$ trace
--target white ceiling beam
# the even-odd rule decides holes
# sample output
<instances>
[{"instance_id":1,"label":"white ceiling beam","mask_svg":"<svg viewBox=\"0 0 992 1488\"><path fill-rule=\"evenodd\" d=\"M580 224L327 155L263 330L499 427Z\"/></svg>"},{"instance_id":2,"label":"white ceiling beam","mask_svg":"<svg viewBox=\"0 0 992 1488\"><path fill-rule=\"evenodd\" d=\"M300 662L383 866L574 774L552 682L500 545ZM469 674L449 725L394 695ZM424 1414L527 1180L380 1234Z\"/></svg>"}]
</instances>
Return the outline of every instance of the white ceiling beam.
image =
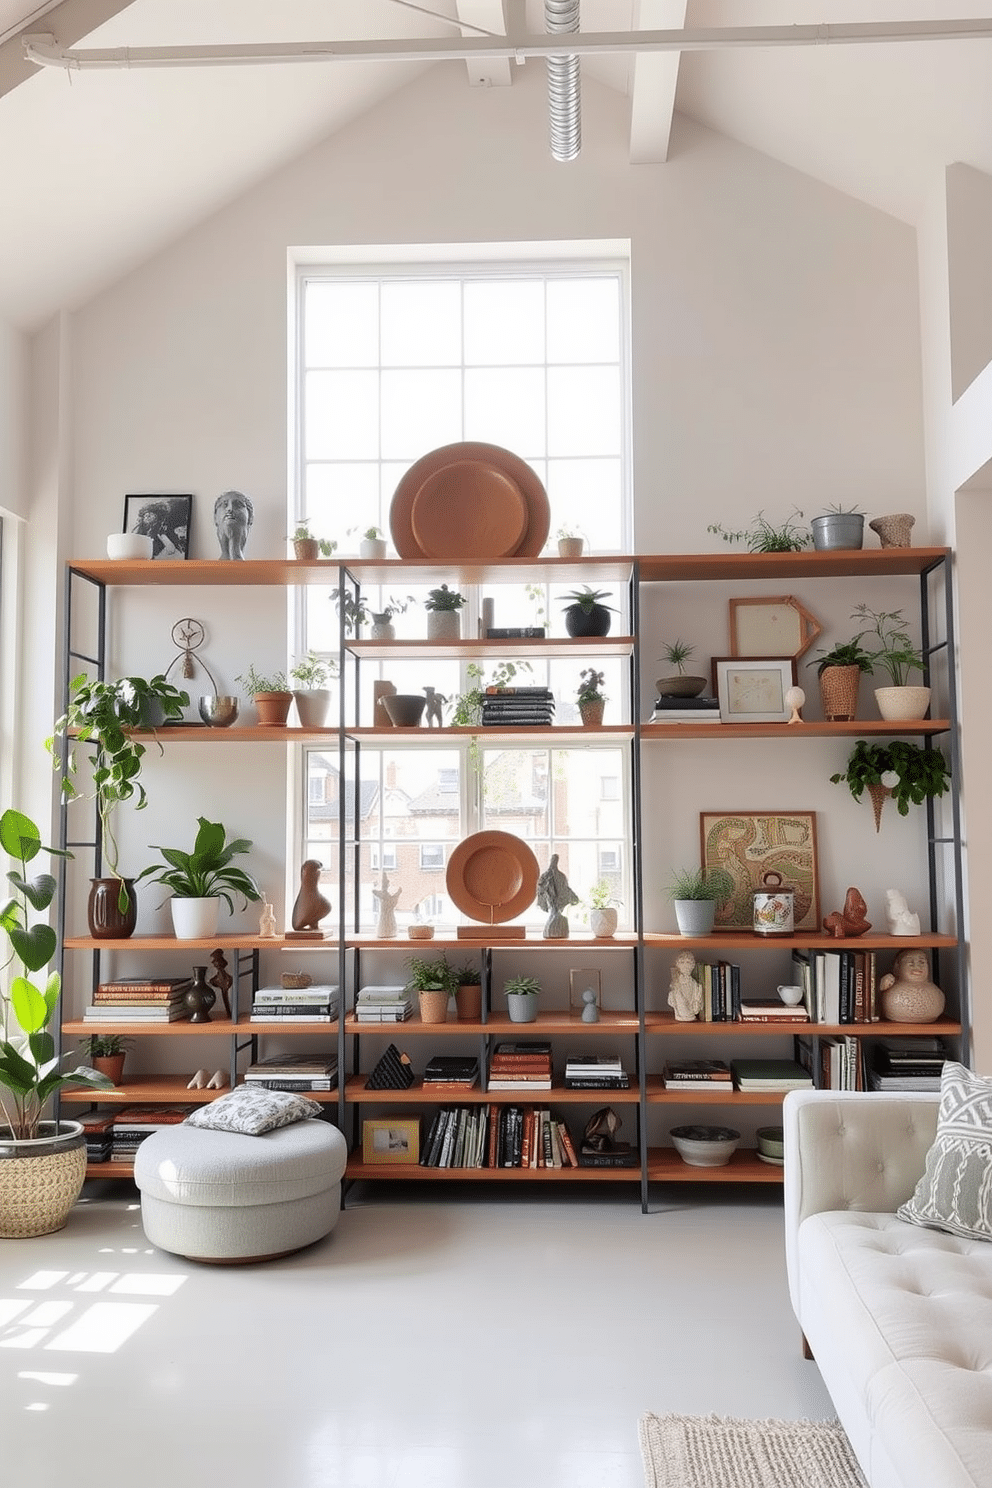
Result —
<instances>
[{"instance_id":1,"label":"white ceiling beam","mask_svg":"<svg viewBox=\"0 0 992 1488\"><path fill-rule=\"evenodd\" d=\"M457 0L456 11L458 20L473 28L480 28L492 34L505 36L507 31L505 11L503 0ZM508 87L512 81L511 62L509 57L499 57L491 59L466 58L469 85L483 87Z\"/></svg>"},{"instance_id":2,"label":"white ceiling beam","mask_svg":"<svg viewBox=\"0 0 992 1488\"><path fill-rule=\"evenodd\" d=\"M634 59L631 110L629 156L631 163L659 164L667 162L681 55L677 52L638 53ZM633 25L636 30L684 28L688 0L639 0Z\"/></svg>"},{"instance_id":3,"label":"white ceiling beam","mask_svg":"<svg viewBox=\"0 0 992 1488\"><path fill-rule=\"evenodd\" d=\"M45 27L62 47L70 47L115 15L128 8L132 0L63 0L63 2L46 10L43 17ZM10 32L0 44L0 97L10 92L20 84L37 76L37 67L31 64L25 53L24 41L26 36L38 28L38 14L37 9L26 24Z\"/></svg>"}]
</instances>

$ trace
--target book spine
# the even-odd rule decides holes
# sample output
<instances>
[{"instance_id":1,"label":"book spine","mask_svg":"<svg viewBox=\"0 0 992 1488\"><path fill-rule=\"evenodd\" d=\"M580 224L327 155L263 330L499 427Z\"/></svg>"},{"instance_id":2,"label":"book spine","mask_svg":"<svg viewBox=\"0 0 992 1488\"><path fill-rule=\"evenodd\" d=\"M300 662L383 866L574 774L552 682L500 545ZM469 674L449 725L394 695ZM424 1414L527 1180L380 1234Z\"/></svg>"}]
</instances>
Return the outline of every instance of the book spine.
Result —
<instances>
[{"instance_id":1,"label":"book spine","mask_svg":"<svg viewBox=\"0 0 992 1488\"><path fill-rule=\"evenodd\" d=\"M435 1113L426 1138L421 1159L421 1166L434 1166L439 1145L439 1136L443 1125L445 1113L443 1109L439 1109Z\"/></svg>"},{"instance_id":2,"label":"book spine","mask_svg":"<svg viewBox=\"0 0 992 1488\"><path fill-rule=\"evenodd\" d=\"M567 1125L563 1120L559 1124L559 1132L562 1145L570 1166L575 1167L579 1166L576 1150L570 1133Z\"/></svg>"},{"instance_id":3,"label":"book spine","mask_svg":"<svg viewBox=\"0 0 992 1488\"><path fill-rule=\"evenodd\" d=\"M548 1167L554 1167L554 1152L550 1126L550 1112L542 1110L542 1136L544 1165Z\"/></svg>"},{"instance_id":4,"label":"book spine","mask_svg":"<svg viewBox=\"0 0 992 1488\"><path fill-rule=\"evenodd\" d=\"M498 1164L499 1131L500 1123L500 1106L490 1103L489 1108L489 1118L486 1167L495 1168Z\"/></svg>"}]
</instances>

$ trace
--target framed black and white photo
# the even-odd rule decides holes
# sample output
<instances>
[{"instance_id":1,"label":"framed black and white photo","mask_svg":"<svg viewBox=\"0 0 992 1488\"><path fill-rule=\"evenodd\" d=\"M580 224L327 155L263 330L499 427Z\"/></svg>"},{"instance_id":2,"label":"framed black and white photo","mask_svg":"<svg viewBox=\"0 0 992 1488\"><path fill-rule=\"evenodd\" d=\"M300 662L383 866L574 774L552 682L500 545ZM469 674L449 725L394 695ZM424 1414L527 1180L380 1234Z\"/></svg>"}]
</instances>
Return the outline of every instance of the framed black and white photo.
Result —
<instances>
[{"instance_id":1,"label":"framed black and white photo","mask_svg":"<svg viewBox=\"0 0 992 1488\"><path fill-rule=\"evenodd\" d=\"M419 1118L399 1119L380 1118L363 1120L362 1156L365 1164L417 1164L419 1160L420 1123Z\"/></svg>"},{"instance_id":2,"label":"framed black and white photo","mask_svg":"<svg viewBox=\"0 0 992 1488\"><path fill-rule=\"evenodd\" d=\"M796 683L796 667L794 658L767 658L712 658L713 689L718 699L721 722L738 723L788 722L791 711L784 694Z\"/></svg>"},{"instance_id":3,"label":"framed black and white photo","mask_svg":"<svg viewBox=\"0 0 992 1488\"><path fill-rule=\"evenodd\" d=\"M125 496L123 531L150 537L153 543L152 559L188 559L192 501L192 495L152 494L142 495L130 494Z\"/></svg>"}]
</instances>

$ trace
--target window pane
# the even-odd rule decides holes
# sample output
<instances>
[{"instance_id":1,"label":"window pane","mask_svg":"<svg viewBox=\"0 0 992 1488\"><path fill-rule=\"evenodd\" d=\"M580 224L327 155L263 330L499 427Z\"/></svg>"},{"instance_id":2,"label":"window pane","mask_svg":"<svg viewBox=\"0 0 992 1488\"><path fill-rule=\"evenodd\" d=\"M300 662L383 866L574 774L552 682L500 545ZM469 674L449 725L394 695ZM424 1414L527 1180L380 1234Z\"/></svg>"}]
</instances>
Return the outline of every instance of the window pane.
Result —
<instances>
[{"instance_id":1,"label":"window pane","mask_svg":"<svg viewBox=\"0 0 992 1488\"><path fill-rule=\"evenodd\" d=\"M304 357L308 367L376 367L379 358L378 314L379 287L377 283L363 283L351 280L341 283L317 282L307 285L304 321Z\"/></svg>"},{"instance_id":2,"label":"window pane","mask_svg":"<svg viewBox=\"0 0 992 1488\"><path fill-rule=\"evenodd\" d=\"M458 281L416 281L386 283L382 287L381 312L381 357L383 367L406 367L456 365L461 363L461 289Z\"/></svg>"},{"instance_id":3,"label":"window pane","mask_svg":"<svg viewBox=\"0 0 992 1488\"><path fill-rule=\"evenodd\" d=\"M446 370L421 370L382 373L382 453L385 458L414 461L430 451L462 438L461 372Z\"/></svg>"},{"instance_id":4,"label":"window pane","mask_svg":"<svg viewBox=\"0 0 992 1488\"><path fill-rule=\"evenodd\" d=\"M586 279L552 279L548 285L547 303L548 349L548 362L620 362L620 283L616 277Z\"/></svg>"},{"instance_id":5,"label":"window pane","mask_svg":"<svg viewBox=\"0 0 992 1488\"><path fill-rule=\"evenodd\" d=\"M621 447L621 407L619 370L615 367L576 367L572 368L548 368L548 451L550 455L618 455Z\"/></svg>"},{"instance_id":6,"label":"window pane","mask_svg":"<svg viewBox=\"0 0 992 1488\"><path fill-rule=\"evenodd\" d=\"M619 457L603 458L548 460L546 486L553 511L562 514L564 520L586 538L589 549L594 552L619 551L619 514L622 508L622 469Z\"/></svg>"},{"instance_id":7,"label":"window pane","mask_svg":"<svg viewBox=\"0 0 992 1488\"><path fill-rule=\"evenodd\" d=\"M528 460L532 455L544 455L546 448L545 415L545 394L546 380L544 368L517 368L468 370L465 374L465 438L498 444Z\"/></svg>"},{"instance_id":8,"label":"window pane","mask_svg":"<svg viewBox=\"0 0 992 1488\"><path fill-rule=\"evenodd\" d=\"M464 357L467 365L500 365L542 363L545 359L545 311L543 282L538 280L503 280L478 282L469 280L464 288Z\"/></svg>"},{"instance_id":9,"label":"window pane","mask_svg":"<svg viewBox=\"0 0 992 1488\"><path fill-rule=\"evenodd\" d=\"M306 460L337 459L376 459L379 454L379 380L377 372L310 372L306 378L305 408Z\"/></svg>"},{"instance_id":10,"label":"window pane","mask_svg":"<svg viewBox=\"0 0 992 1488\"><path fill-rule=\"evenodd\" d=\"M310 518L315 535L336 540L340 550L346 549L345 536L348 528L355 527L362 530L372 525L384 526L379 499L379 467L377 463L340 462L332 464L314 463L307 468L303 513Z\"/></svg>"}]
</instances>

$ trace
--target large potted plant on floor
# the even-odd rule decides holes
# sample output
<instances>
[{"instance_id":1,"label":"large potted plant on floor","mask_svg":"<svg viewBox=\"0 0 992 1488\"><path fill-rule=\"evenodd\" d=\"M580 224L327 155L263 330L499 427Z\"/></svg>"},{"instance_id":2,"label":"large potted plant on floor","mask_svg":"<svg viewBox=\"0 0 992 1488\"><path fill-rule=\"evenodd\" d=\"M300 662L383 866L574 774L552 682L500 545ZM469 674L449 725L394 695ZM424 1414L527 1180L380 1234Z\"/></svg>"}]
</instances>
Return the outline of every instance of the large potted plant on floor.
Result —
<instances>
[{"instance_id":1,"label":"large potted plant on floor","mask_svg":"<svg viewBox=\"0 0 992 1488\"><path fill-rule=\"evenodd\" d=\"M247 838L227 841L224 825L197 817L198 829L192 852L152 844L164 858L167 866L151 865L138 874L137 883L146 878L172 889L171 911L177 939L192 940L208 938L216 934L220 901L224 900L230 912L234 913L233 895L242 897L245 903L261 901L262 894L254 878L231 861L235 856L249 853L252 844Z\"/></svg>"},{"instance_id":2,"label":"large potted plant on floor","mask_svg":"<svg viewBox=\"0 0 992 1488\"><path fill-rule=\"evenodd\" d=\"M78 768L77 745L93 745L92 788L100 823L102 854L111 875L92 879L87 909L89 932L96 939L128 938L134 931L137 911L132 879L122 877L119 871L119 850L114 828L114 812L119 804L130 801L138 810L146 806L147 794L140 778L145 747L133 730L154 729L168 720L181 720L190 696L169 683L164 673L147 680L136 675L111 682L80 675L72 680L67 710L57 721L47 745L59 769L64 761L61 784L63 799L72 800L82 794L76 784Z\"/></svg>"},{"instance_id":3,"label":"large potted plant on floor","mask_svg":"<svg viewBox=\"0 0 992 1488\"><path fill-rule=\"evenodd\" d=\"M86 1164L85 1136L79 1122L41 1120L48 1101L68 1086L90 1086L95 1090L111 1088L109 1079L84 1065L65 1072L49 1026L56 1013L62 987L58 973L51 972L41 987L32 979L52 963L58 946L55 930L43 919L31 923L31 912L45 913L53 901L58 886L53 875L40 873L28 878L28 865L42 852L62 854L43 846L35 823L16 810L6 810L0 818L0 845L19 866L6 874L14 893L0 908L0 924L7 944L3 969L13 968L8 992L0 1000L3 1024L0 1040L0 1109L4 1115L0 1133L0 1238L34 1237L62 1229L84 1183Z\"/></svg>"}]
</instances>

